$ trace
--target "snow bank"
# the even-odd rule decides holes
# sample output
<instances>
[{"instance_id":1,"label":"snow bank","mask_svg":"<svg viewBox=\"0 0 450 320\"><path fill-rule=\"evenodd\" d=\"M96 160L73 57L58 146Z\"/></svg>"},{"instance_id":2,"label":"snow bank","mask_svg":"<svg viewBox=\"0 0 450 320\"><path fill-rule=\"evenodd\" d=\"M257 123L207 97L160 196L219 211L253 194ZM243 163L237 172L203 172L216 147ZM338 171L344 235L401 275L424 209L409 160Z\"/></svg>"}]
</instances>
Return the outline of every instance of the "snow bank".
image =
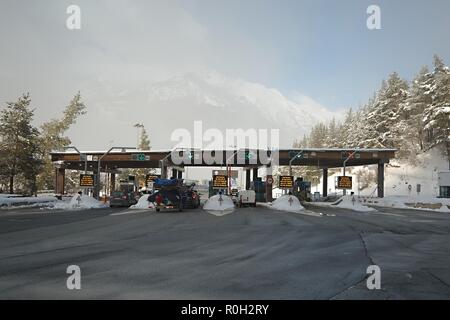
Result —
<instances>
[{"instance_id":1,"label":"snow bank","mask_svg":"<svg viewBox=\"0 0 450 320\"><path fill-rule=\"evenodd\" d=\"M130 206L130 209L152 209L154 208L154 204L153 203L148 201L149 194L144 194L138 201L138 203L134 205Z\"/></svg>"},{"instance_id":2,"label":"snow bank","mask_svg":"<svg viewBox=\"0 0 450 320\"><path fill-rule=\"evenodd\" d=\"M275 200L270 207L276 210L287 211L296 212L304 210L304 208L300 203L299 199L297 197L290 195L283 195Z\"/></svg>"},{"instance_id":3,"label":"snow bank","mask_svg":"<svg viewBox=\"0 0 450 320\"><path fill-rule=\"evenodd\" d=\"M450 212L450 199L440 198L428 196L388 196L384 198L368 197L362 197L362 201L374 206L388 207L397 208L412 209L433 211L442 212Z\"/></svg>"},{"instance_id":4,"label":"snow bank","mask_svg":"<svg viewBox=\"0 0 450 320\"><path fill-rule=\"evenodd\" d=\"M21 195L17 194L10 194L0 193L0 198L6 198L17 197L21 197Z\"/></svg>"},{"instance_id":5,"label":"snow bank","mask_svg":"<svg viewBox=\"0 0 450 320\"><path fill-rule=\"evenodd\" d=\"M52 196L48 196L28 197L22 197L15 195L8 195L2 194L0 197L0 207L21 206L45 204L46 203L56 202L57 201L56 197Z\"/></svg>"},{"instance_id":6,"label":"snow bank","mask_svg":"<svg viewBox=\"0 0 450 320\"><path fill-rule=\"evenodd\" d=\"M228 211L227 213L229 213L233 211L235 207L235 206L232 200L229 196L223 195L220 198L220 195L217 195L210 197L206 202L203 207L204 210L211 211L217 213L225 213L224 211Z\"/></svg>"},{"instance_id":7,"label":"snow bank","mask_svg":"<svg viewBox=\"0 0 450 320\"><path fill-rule=\"evenodd\" d=\"M439 172L448 172L449 166L449 161L447 157L443 155L439 148L434 148L424 153L418 155L415 159L415 163L412 164L405 160L400 161L396 159L391 160L390 164L385 166L385 196L424 196L435 197L439 194L438 179ZM352 176L353 180L353 189L347 192L354 191L356 195L371 196L376 196L376 183L374 182L368 185L364 184L364 179L358 180L357 172L366 175L372 175L375 181L377 172L376 165L369 165L371 166L348 167L346 176ZM329 195L335 193L342 194L342 190L335 188L335 181L336 177L342 175L342 169L335 173L330 169L328 180ZM321 181L317 186L313 186L313 190L322 190L322 178ZM420 184L420 193L417 193L417 185Z\"/></svg>"},{"instance_id":8,"label":"snow bank","mask_svg":"<svg viewBox=\"0 0 450 320\"><path fill-rule=\"evenodd\" d=\"M363 204L362 205L363 198L359 197L355 195L348 195L342 197L338 200L332 203L326 202L311 202L310 204L314 206L325 207L331 207L336 208L349 209L354 211L365 212L377 211L377 210L369 207Z\"/></svg>"},{"instance_id":9,"label":"snow bank","mask_svg":"<svg viewBox=\"0 0 450 320\"><path fill-rule=\"evenodd\" d=\"M104 208L108 206L102 202L95 199L86 195L81 195L75 194L69 202L65 201L60 201L56 203L55 204L53 208L56 209L70 210L71 209L95 209Z\"/></svg>"},{"instance_id":10,"label":"snow bank","mask_svg":"<svg viewBox=\"0 0 450 320\"><path fill-rule=\"evenodd\" d=\"M330 205L335 207L349 209L356 211L365 212L376 211L376 209L371 208L362 204L357 196L347 195L348 196L344 196L335 202Z\"/></svg>"}]
</instances>

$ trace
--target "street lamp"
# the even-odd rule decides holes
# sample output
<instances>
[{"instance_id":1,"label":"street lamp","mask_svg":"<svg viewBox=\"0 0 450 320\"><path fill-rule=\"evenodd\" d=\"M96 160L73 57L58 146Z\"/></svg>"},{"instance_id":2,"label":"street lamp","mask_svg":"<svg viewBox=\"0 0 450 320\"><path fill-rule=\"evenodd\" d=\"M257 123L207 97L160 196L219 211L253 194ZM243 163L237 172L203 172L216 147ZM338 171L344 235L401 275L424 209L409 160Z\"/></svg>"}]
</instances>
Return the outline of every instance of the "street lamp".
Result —
<instances>
[{"instance_id":1,"label":"street lamp","mask_svg":"<svg viewBox=\"0 0 450 320\"><path fill-rule=\"evenodd\" d=\"M80 162L84 157L85 167L84 173L86 174L87 170L87 158L86 154L82 154L78 149L77 147L73 146L68 146L63 148L66 150L72 149L74 150L78 153L80 157Z\"/></svg>"},{"instance_id":2,"label":"street lamp","mask_svg":"<svg viewBox=\"0 0 450 320\"><path fill-rule=\"evenodd\" d=\"M343 164L343 176L347 175L346 174L346 164L348 160L352 158L355 154L357 151L358 153L358 149L358 148L354 150L356 151L354 151L349 155L348 156L344 161ZM346 189L343 189L343 194L345 197L346 193Z\"/></svg>"},{"instance_id":3,"label":"street lamp","mask_svg":"<svg viewBox=\"0 0 450 320\"><path fill-rule=\"evenodd\" d=\"M228 180L228 195L231 195L231 166L228 165L228 161L232 158L238 153L240 149L238 149L228 158L227 158L225 163L226 165Z\"/></svg>"},{"instance_id":4,"label":"street lamp","mask_svg":"<svg viewBox=\"0 0 450 320\"><path fill-rule=\"evenodd\" d=\"M304 152L304 150L300 150L291 160L290 158L289 165L289 175L291 176L293 175L292 170L292 164L295 159L300 158L301 158L301 157ZM291 191L293 194L294 189L292 189Z\"/></svg>"},{"instance_id":5,"label":"street lamp","mask_svg":"<svg viewBox=\"0 0 450 320\"><path fill-rule=\"evenodd\" d=\"M289 162L289 175L292 176L292 164L294 160L301 157L304 152L304 150L302 150L298 152Z\"/></svg>"},{"instance_id":6,"label":"street lamp","mask_svg":"<svg viewBox=\"0 0 450 320\"><path fill-rule=\"evenodd\" d=\"M97 199L99 199L100 185L100 180L101 164L101 160L111 152L112 150L119 149L122 151L120 152L126 152L127 149L135 150L137 148L133 147L111 147L109 150L100 157L98 159L98 169L96 182L97 195Z\"/></svg>"}]
</instances>

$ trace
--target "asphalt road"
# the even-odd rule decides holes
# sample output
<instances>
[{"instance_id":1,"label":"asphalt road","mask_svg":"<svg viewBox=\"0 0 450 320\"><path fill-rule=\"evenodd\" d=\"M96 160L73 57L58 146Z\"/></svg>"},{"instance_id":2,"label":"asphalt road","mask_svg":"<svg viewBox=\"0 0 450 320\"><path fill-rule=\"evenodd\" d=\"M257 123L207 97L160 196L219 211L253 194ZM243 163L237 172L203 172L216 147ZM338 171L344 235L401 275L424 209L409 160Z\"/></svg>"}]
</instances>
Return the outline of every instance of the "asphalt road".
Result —
<instances>
[{"instance_id":1,"label":"asphalt road","mask_svg":"<svg viewBox=\"0 0 450 320\"><path fill-rule=\"evenodd\" d=\"M0 211L0 299L79 299L83 298L116 299L450 299L450 214L419 211L384 209L374 213L360 213L347 210L310 207L306 214L285 213L260 207L240 209L219 218L200 209L176 213L157 213L124 209L105 209L65 212L34 209ZM368 290L366 284L366 268L374 263L381 268L381 290ZM81 269L81 290L68 290L66 285L68 265L78 265Z\"/></svg>"}]
</instances>

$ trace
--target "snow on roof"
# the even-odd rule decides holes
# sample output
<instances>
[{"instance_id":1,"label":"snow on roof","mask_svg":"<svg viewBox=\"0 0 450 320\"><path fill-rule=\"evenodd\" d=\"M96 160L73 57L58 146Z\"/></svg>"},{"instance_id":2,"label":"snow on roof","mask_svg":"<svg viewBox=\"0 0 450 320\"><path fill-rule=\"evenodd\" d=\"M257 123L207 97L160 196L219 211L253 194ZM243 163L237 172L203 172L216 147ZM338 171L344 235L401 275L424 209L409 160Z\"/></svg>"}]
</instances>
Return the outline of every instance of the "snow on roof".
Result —
<instances>
[{"instance_id":1,"label":"snow on roof","mask_svg":"<svg viewBox=\"0 0 450 320\"><path fill-rule=\"evenodd\" d=\"M361 148L308 148L270 149L272 148L265 149L259 148L261 149L248 148L248 150L253 151L259 150L264 151L268 150L275 151L295 151L318 152L339 152L348 151L371 152L394 152L398 149L388 148L385 149L381 148L367 148L369 149ZM168 153L174 151L169 149L165 149L155 150L156 149L149 150L127 149L124 152L118 149L116 150L110 151L110 153L127 153L131 154L138 153L144 153L148 152L155 153ZM51 154L78 154L78 152L70 149L71 150L59 151L52 151ZM105 154L108 150L98 150L94 151L80 151L80 153L85 154ZM227 151L231 152L235 151L239 151L241 149L220 149L223 151ZM200 149L191 148L179 149L179 151L186 150L196 150L200 151ZM214 149L201 149L201 151L214 151Z\"/></svg>"},{"instance_id":2,"label":"snow on roof","mask_svg":"<svg viewBox=\"0 0 450 320\"><path fill-rule=\"evenodd\" d=\"M165 149L163 150L154 150L156 149L148 150L128 149L127 148L124 152L118 148L111 151L109 152L112 153L137 153L154 152L159 153L157 152L163 153L167 153L172 151L170 150ZM91 151L84 150L80 150L81 155L82 154L104 154L109 150L89 150ZM54 154L78 154L78 152L74 150L70 149L63 151L59 151L55 150L49 153Z\"/></svg>"}]
</instances>

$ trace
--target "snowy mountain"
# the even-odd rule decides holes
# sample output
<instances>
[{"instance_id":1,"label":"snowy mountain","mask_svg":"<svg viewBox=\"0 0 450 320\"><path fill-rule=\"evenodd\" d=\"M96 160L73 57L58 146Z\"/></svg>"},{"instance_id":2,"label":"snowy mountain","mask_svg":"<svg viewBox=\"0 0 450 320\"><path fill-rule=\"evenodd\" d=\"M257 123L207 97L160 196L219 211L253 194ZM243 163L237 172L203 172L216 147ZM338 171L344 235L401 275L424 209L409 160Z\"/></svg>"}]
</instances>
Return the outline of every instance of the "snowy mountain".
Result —
<instances>
[{"instance_id":1,"label":"snowy mountain","mask_svg":"<svg viewBox=\"0 0 450 320\"><path fill-rule=\"evenodd\" d=\"M192 131L194 121L203 120L203 130L210 128L216 128L222 131L224 135L226 129L280 129L280 147L291 147L294 140L309 132L313 125L322 121L328 121L334 117L341 119L340 114L329 111L310 98L301 96L295 99L289 99L277 90L243 80L229 78L216 72L204 72L189 73L158 82L153 82L141 89L115 90L115 86L105 81L99 81L95 84L91 83L87 89L81 91L88 95L89 105L88 117L94 113L95 118L101 117L107 119L109 124L115 123L114 128L124 127L116 131L129 132L131 141L135 141L135 131L130 128L134 120L144 124L148 129L153 147L160 148L174 145L169 143L172 131L178 128L185 128ZM96 96L106 96L111 97L111 101L97 100ZM111 141L111 134L109 138L103 137L105 141Z\"/></svg>"}]
</instances>

